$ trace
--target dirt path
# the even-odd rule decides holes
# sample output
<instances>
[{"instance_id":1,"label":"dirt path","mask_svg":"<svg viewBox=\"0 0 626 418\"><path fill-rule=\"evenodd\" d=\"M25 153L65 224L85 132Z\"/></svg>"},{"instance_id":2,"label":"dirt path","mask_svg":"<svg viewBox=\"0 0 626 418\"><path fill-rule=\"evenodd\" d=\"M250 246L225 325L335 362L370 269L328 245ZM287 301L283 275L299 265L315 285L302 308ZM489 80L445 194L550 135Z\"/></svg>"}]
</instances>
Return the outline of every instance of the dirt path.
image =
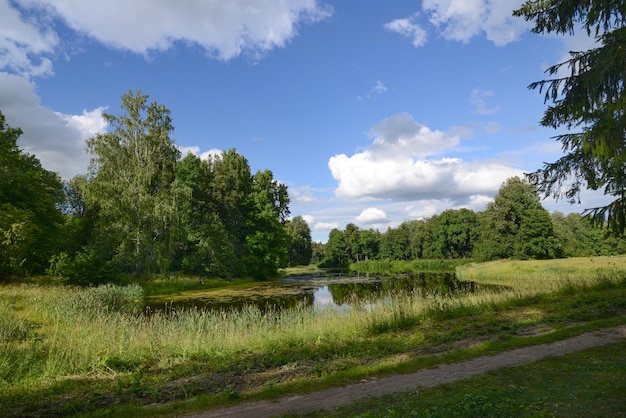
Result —
<instances>
[{"instance_id":1,"label":"dirt path","mask_svg":"<svg viewBox=\"0 0 626 418\"><path fill-rule=\"evenodd\" d=\"M367 397L376 397L391 393L430 387L445 383L457 381L504 367L524 365L548 357L559 356L597 346L618 342L626 337L626 325L599 330L552 343L527 347L489 356L480 357L460 363L445 365L408 374L370 380L365 382L301 395L296 395L273 401L262 401L242 404L234 407L210 410L201 414L185 416L189 418L205 418L220 417L252 418L269 417L289 413L303 413L319 409L328 409Z\"/></svg>"}]
</instances>

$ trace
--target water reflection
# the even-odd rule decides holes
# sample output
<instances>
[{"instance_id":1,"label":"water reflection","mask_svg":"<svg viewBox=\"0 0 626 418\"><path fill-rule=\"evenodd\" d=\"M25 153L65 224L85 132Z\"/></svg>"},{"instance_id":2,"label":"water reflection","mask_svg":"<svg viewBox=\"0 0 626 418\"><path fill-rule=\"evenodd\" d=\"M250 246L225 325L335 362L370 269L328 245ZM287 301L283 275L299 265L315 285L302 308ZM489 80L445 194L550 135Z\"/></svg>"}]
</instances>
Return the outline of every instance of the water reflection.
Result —
<instances>
[{"instance_id":1,"label":"water reflection","mask_svg":"<svg viewBox=\"0 0 626 418\"><path fill-rule=\"evenodd\" d=\"M280 281L250 285L207 290L188 291L172 295L146 298L146 309L152 312L167 309L177 310L194 307L213 310L240 309L246 305L253 305L262 310L277 310L292 309L298 305L311 306L317 309L332 309L343 310L354 304L374 303L392 295L413 294L417 291L449 294L459 291L473 291L473 284L458 281L452 272L444 273L419 273L381 278L361 275L329 278L318 278L307 276L284 279Z\"/></svg>"}]
</instances>

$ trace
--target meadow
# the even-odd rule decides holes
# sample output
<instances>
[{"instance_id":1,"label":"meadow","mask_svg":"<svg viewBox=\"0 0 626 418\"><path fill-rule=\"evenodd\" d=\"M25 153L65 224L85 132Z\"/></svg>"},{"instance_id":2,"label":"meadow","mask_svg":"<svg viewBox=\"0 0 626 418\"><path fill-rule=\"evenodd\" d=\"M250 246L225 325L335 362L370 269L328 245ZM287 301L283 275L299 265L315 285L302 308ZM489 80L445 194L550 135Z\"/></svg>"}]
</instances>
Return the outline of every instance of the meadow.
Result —
<instances>
[{"instance_id":1,"label":"meadow","mask_svg":"<svg viewBox=\"0 0 626 418\"><path fill-rule=\"evenodd\" d=\"M604 326L626 322L626 257L599 257L542 261L503 261L457 266L458 278L478 283L477 290L451 294L420 292L390 298L379 306L354 304L346 311L327 310L320 312L303 305L288 311L264 311L251 307L236 311L173 310L145 315L141 312L145 289L137 284L82 288L46 284L9 284L0 286L0 415L20 416L97 415L118 414L148 416L205 408L249 399L270 398L304 390L312 390L359 380L366 376L405 372L437 364L561 338ZM530 336L523 331L539 327L552 331Z\"/></svg>"}]
</instances>

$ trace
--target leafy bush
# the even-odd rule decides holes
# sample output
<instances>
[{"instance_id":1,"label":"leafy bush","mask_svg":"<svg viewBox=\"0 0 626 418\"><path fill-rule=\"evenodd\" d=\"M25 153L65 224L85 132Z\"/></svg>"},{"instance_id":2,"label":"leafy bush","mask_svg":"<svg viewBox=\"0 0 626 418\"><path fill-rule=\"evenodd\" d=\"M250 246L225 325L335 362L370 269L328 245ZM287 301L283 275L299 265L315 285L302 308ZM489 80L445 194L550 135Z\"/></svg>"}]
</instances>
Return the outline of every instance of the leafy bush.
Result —
<instances>
[{"instance_id":1,"label":"leafy bush","mask_svg":"<svg viewBox=\"0 0 626 418\"><path fill-rule=\"evenodd\" d=\"M84 248L72 258L65 252L53 256L50 260L50 266L45 272L51 276L63 279L70 284L81 285L96 285L106 283L112 281L115 277L115 268L111 262L107 261L93 248Z\"/></svg>"}]
</instances>

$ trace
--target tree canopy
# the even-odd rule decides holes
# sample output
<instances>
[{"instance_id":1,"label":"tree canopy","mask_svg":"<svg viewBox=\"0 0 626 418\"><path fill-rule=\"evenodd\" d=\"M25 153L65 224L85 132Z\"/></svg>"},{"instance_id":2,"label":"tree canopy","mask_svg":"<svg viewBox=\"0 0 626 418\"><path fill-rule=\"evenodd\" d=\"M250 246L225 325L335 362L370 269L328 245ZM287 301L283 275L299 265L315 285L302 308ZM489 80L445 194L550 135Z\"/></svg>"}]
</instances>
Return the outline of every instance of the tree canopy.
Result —
<instances>
[{"instance_id":1,"label":"tree canopy","mask_svg":"<svg viewBox=\"0 0 626 418\"><path fill-rule=\"evenodd\" d=\"M624 83L626 75L626 6L623 0L593 0L581 1L553 0L526 1L514 14L534 23L533 32L540 33L572 34L577 30L583 30L590 36L595 37L597 47L584 51L572 51L568 60L549 67L546 72L551 78L530 84L529 88L545 92L545 102L551 102L544 114L540 125L555 128L565 128L566 132L555 137L562 145L565 155L557 160L530 174L529 178L544 195L576 201L582 189L586 187L594 190L603 189L605 195L612 196L613 201L606 206L588 209L587 214L600 224L606 220L614 232L623 233L626 225L626 95L624 91Z\"/></svg>"},{"instance_id":2,"label":"tree canopy","mask_svg":"<svg viewBox=\"0 0 626 418\"><path fill-rule=\"evenodd\" d=\"M22 133L21 129L9 127L0 111L0 278L29 273L42 273L48 264L48 259L55 253L58 243L58 235L63 218L59 209L62 199L62 184L58 175L43 168L37 158L20 149L16 142Z\"/></svg>"},{"instance_id":3,"label":"tree canopy","mask_svg":"<svg viewBox=\"0 0 626 418\"><path fill-rule=\"evenodd\" d=\"M126 93L122 98L121 115L104 114L110 129L86 141L92 158L88 175L76 177L64 185L65 200L60 204L65 216L64 226L66 239L62 250L51 258L49 273L79 284L104 282L119 273L130 273L137 277L154 273L181 272L194 275L227 278L248 276L263 279L277 275L279 269L287 266L289 238L286 226L289 209L288 187L274 179L271 170L260 170L253 175L247 159L232 149L202 159L190 153L183 160L171 136L173 126L169 109L155 102L148 103L148 96L139 91Z\"/></svg>"},{"instance_id":4,"label":"tree canopy","mask_svg":"<svg viewBox=\"0 0 626 418\"><path fill-rule=\"evenodd\" d=\"M169 268L176 238L180 231L180 215L178 202L182 202L184 190L176 180L176 167L180 153L170 137L173 128L169 110L156 102L147 104L148 96L139 91L122 96L122 108L124 112L120 117L105 113L104 117L113 130L97 135L87 141L88 149L92 156L90 167L90 180L85 187L85 194L88 204L96 206L99 212L98 230L101 242L106 241L113 258L131 270L137 275L156 271L163 272Z\"/></svg>"}]
</instances>

